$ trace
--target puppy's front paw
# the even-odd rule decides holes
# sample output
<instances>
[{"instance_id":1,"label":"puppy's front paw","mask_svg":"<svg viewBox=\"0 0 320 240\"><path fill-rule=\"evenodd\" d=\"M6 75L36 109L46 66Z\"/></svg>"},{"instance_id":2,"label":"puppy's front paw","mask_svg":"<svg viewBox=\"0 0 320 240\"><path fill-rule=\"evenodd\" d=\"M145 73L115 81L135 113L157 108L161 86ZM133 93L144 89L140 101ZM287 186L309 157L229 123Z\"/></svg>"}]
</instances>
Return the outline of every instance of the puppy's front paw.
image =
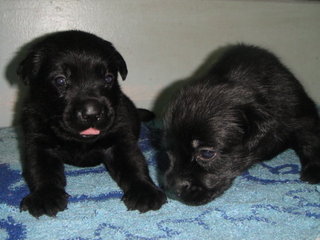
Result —
<instances>
[{"instance_id":1,"label":"puppy's front paw","mask_svg":"<svg viewBox=\"0 0 320 240\"><path fill-rule=\"evenodd\" d=\"M55 188L50 189L44 189L33 192L28 195L21 201L20 206L20 211L28 211L33 216L38 218L43 215L54 216L60 211L66 210L69 195L65 191L61 189Z\"/></svg>"},{"instance_id":2,"label":"puppy's front paw","mask_svg":"<svg viewBox=\"0 0 320 240\"><path fill-rule=\"evenodd\" d=\"M140 184L138 185L133 185L124 195L122 199L129 210L138 210L142 213L146 212L150 210L158 210L167 200L166 196L163 191L160 190L160 189L153 185L149 184Z\"/></svg>"},{"instance_id":3,"label":"puppy's front paw","mask_svg":"<svg viewBox=\"0 0 320 240\"><path fill-rule=\"evenodd\" d=\"M304 167L301 172L301 180L304 181L305 181L311 184L315 184L320 183L320 165L312 164L311 164Z\"/></svg>"}]
</instances>

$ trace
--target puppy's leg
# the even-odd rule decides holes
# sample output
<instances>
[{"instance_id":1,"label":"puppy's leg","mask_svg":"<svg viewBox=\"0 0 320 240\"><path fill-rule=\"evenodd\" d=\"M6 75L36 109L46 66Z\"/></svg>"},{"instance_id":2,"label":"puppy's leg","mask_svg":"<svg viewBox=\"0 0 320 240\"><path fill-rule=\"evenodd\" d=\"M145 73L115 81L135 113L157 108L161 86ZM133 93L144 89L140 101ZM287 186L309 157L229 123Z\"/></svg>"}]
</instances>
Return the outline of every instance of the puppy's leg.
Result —
<instances>
[{"instance_id":1,"label":"puppy's leg","mask_svg":"<svg viewBox=\"0 0 320 240\"><path fill-rule=\"evenodd\" d=\"M123 201L129 210L138 210L141 212L145 212L151 210L158 210L166 201L166 195L155 185L150 177L145 159L140 150L136 142L127 143L129 142L119 144L107 150L108 157L106 159L106 165L110 173L113 178L124 192Z\"/></svg>"},{"instance_id":2,"label":"puppy's leg","mask_svg":"<svg viewBox=\"0 0 320 240\"><path fill-rule=\"evenodd\" d=\"M65 191L66 181L64 173L64 165L53 150L41 148L45 146L41 144L36 146L34 142L30 147L26 149L26 151L23 174L30 189L30 194L25 197L21 202L20 207L21 211L29 211L34 217L38 217L42 215L55 216L59 211L63 211L67 206L68 195Z\"/></svg>"},{"instance_id":3,"label":"puppy's leg","mask_svg":"<svg viewBox=\"0 0 320 240\"><path fill-rule=\"evenodd\" d=\"M294 149L300 158L301 164L301 180L308 182L313 184L320 183L320 138L319 131L316 129L310 130L312 129L304 129L306 130L296 132L296 136L295 138L296 142L294 148Z\"/></svg>"}]
</instances>

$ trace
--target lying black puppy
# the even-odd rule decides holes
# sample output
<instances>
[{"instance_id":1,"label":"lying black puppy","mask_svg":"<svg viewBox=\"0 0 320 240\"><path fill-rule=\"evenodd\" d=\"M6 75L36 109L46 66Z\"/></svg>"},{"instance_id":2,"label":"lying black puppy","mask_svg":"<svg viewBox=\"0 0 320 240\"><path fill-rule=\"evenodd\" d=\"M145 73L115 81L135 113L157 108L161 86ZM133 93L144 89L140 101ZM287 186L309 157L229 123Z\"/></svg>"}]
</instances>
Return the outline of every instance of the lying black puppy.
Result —
<instances>
[{"instance_id":1,"label":"lying black puppy","mask_svg":"<svg viewBox=\"0 0 320 240\"><path fill-rule=\"evenodd\" d=\"M213 67L207 76L191 83L180 91L170 104L165 117L165 132L167 144L167 151L170 161L169 167L165 174L165 185L186 203L193 205L205 204L223 193L232 183L235 178L255 163L271 158L288 148L293 148L300 158L302 167L301 172L301 179L310 183L320 183L320 138L319 119L315 105L305 92L301 85L287 68L281 64L275 56L267 51L257 47L242 45L237 45L228 49Z\"/></svg>"},{"instance_id":2,"label":"lying black puppy","mask_svg":"<svg viewBox=\"0 0 320 240\"><path fill-rule=\"evenodd\" d=\"M30 86L30 93L24 104L21 122L25 138L25 157L23 161L23 175L30 189L30 194L21 201L21 210L27 210L35 217L43 215L55 216L58 211L63 211L67 206L68 195L65 191L66 181L64 170L64 163L84 167L105 164L111 175L124 192L123 200L130 211L136 209L142 212L159 209L166 200L166 196L151 180L145 160L137 144L140 128L140 122L137 110L132 102L121 92L117 79L118 72L124 81L127 75L126 63L122 57L110 43L94 35L79 31L68 31L51 34L34 45L18 69L18 75Z\"/></svg>"}]
</instances>

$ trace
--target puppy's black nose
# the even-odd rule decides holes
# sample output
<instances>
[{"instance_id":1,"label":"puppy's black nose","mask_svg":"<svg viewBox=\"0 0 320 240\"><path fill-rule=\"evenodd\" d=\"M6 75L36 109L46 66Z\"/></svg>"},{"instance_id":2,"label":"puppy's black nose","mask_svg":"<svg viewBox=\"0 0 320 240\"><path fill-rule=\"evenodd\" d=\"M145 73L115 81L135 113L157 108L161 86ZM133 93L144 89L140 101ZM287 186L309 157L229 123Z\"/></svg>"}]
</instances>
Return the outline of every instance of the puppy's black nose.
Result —
<instances>
[{"instance_id":1,"label":"puppy's black nose","mask_svg":"<svg viewBox=\"0 0 320 240\"><path fill-rule=\"evenodd\" d=\"M178 179L175 181L174 188L174 192L180 197L183 192L188 190L189 188L190 190L191 184L188 180L182 179Z\"/></svg>"},{"instance_id":2,"label":"puppy's black nose","mask_svg":"<svg viewBox=\"0 0 320 240\"><path fill-rule=\"evenodd\" d=\"M82 103L82 105L77 114L79 118L83 121L87 122L92 123L99 121L104 114L104 109L102 105L98 101L94 100L86 100L86 101Z\"/></svg>"}]
</instances>

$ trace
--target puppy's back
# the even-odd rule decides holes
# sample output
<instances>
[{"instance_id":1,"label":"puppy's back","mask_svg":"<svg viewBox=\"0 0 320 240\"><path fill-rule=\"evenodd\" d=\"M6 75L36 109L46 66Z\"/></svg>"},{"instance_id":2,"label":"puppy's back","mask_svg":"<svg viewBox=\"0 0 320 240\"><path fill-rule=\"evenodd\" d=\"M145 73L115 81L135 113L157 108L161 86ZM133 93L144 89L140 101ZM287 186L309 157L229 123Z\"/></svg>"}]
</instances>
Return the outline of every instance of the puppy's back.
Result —
<instances>
[{"instance_id":1,"label":"puppy's back","mask_svg":"<svg viewBox=\"0 0 320 240\"><path fill-rule=\"evenodd\" d=\"M267 50L254 46L239 44L228 48L205 77L191 83L180 90L171 103L167 112L165 119L167 126L170 123L181 128L183 126L193 125L207 120L220 114L224 115L230 108L235 109L247 105L258 108L266 113L271 115L279 120L308 115L318 116L314 102L307 95L302 86L292 73L284 66L276 56Z\"/></svg>"},{"instance_id":2,"label":"puppy's back","mask_svg":"<svg viewBox=\"0 0 320 240\"><path fill-rule=\"evenodd\" d=\"M288 114L297 113L300 111L306 111L315 112L315 106L313 101L309 98L301 84L285 65L281 63L277 56L265 49L254 46L241 44L229 48L219 60L212 68L205 81L209 81L214 85L225 83L232 84L236 86L241 85L249 91L252 91L255 95L256 100L265 106L275 111L284 111Z\"/></svg>"}]
</instances>

